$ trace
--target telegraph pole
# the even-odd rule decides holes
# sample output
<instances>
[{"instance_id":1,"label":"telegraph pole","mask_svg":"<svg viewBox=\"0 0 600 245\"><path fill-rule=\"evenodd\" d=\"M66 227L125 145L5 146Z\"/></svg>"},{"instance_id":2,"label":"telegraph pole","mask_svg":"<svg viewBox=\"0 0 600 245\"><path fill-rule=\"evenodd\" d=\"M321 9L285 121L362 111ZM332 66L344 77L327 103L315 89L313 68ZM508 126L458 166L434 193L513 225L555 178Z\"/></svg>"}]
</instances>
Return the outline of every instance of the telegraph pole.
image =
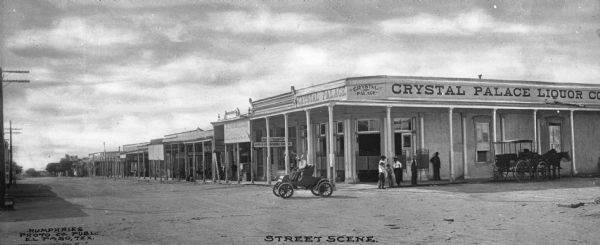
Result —
<instances>
[{"instance_id":1,"label":"telegraph pole","mask_svg":"<svg viewBox=\"0 0 600 245\"><path fill-rule=\"evenodd\" d=\"M22 132L13 132L13 130L22 130L18 128L12 128L12 120L10 120L9 123L9 149L9 182L7 186L7 188L10 188L12 184L15 180L13 176L13 137L12 139L13 134L19 134Z\"/></svg>"},{"instance_id":2,"label":"telegraph pole","mask_svg":"<svg viewBox=\"0 0 600 245\"><path fill-rule=\"evenodd\" d=\"M0 173L1 178L0 185L0 209L5 209L6 182L6 172L5 174L6 169L5 162L6 162L5 149L4 130L0 130ZM26 83L30 82L27 80L4 80L3 75L5 73L29 73L29 71L3 71L0 66L0 123L3 129L3 98L3 83L5 82Z\"/></svg>"},{"instance_id":3,"label":"telegraph pole","mask_svg":"<svg viewBox=\"0 0 600 245\"><path fill-rule=\"evenodd\" d=\"M103 173L101 174L106 175L107 175L108 170L106 157L106 153L105 142L103 142L103 150L104 148L103 157L104 155L103 160Z\"/></svg>"}]
</instances>

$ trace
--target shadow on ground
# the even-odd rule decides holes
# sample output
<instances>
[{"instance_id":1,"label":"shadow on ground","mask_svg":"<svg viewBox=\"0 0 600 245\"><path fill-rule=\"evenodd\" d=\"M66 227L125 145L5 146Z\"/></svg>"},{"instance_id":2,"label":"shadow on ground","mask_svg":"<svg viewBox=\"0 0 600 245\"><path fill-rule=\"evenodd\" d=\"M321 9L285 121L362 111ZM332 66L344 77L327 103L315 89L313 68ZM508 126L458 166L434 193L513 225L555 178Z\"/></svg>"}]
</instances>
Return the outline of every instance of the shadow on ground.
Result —
<instances>
[{"instance_id":1,"label":"shadow on ground","mask_svg":"<svg viewBox=\"0 0 600 245\"><path fill-rule=\"evenodd\" d=\"M348 196L344 195L340 196L341 195L335 195L335 192L333 195L328 197L310 196L293 196L288 199L304 200L308 200L315 199L315 200L322 199L355 199L359 197L352 196Z\"/></svg>"},{"instance_id":2,"label":"shadow on ground","mask_svg":"<svg viewBox=\"0 0 600 245\"><path fill-rule=\"evenodd\" d=\"M20 184L7 189L7 194L15 200L14 210L10 211L0 211L0 222L7 222L24 221L50 219L63 218L82 217L89 216L84 212L82 210L82 206L71 203L59 197L56 193L52 192L51 187L41 184Z\"/></svg>"},{"instance_id":3,"label":"shadow on ground","mask_svg":"<svg viewBox=\"0 0 600 245\"><path fill-rule=\"evenodd\" d=\"M540 181L527 181L523 182L511 181L496 182L474 183L439 186L429 186L423 188L445 191L465 193L492 193L518 191L534 191L556 189L584 188L589 187L600 187L600 178L594 177L588 178L564 178Z\"/></svg>"}]
</instances>

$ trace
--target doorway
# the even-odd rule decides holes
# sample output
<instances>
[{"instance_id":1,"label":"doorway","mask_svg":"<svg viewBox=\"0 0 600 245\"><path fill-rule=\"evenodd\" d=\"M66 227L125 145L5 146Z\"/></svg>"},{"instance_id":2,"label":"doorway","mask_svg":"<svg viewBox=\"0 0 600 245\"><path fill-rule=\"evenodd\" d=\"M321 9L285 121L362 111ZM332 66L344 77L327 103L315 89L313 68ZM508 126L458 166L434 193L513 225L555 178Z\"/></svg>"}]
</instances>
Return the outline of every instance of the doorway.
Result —
<instances>
[{"instance_id":1,"label":"doorway","mask_svg":"<svg viewBox=\"0 0 600 245\"><path fill-rule=\"evenodd\" d=\"M368 181L370 182L378 180L378 164L381 152L381 137L379 133L375 134L358 134L358 151L357 164L358 176L361 181Z\"/></svg>"}]
</instances>

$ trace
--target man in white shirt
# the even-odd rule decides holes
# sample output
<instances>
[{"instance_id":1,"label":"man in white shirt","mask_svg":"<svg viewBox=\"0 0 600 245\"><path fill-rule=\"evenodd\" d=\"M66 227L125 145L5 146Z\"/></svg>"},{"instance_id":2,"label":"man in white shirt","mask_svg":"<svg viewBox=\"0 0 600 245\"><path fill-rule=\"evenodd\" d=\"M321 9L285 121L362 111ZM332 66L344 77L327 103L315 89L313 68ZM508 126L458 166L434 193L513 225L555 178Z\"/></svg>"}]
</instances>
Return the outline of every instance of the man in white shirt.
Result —
<instances>
[{"instance_id":1,"label":"man in white shirt","mask_svg":"<svg viewBox=\"0 0 600 245\"><path fill-rule=\"evenodd\" d=\"M394 171L394 176L395 174L397 186L400 186L402 181L403 181L403 175L402 171L403 165L401 161L400 161L398 157L394 157L393 167Z\"/></svg>"},{"instance_id":2,"label":"man in white shirt","mask_svg":"<svg viewBox=\"0 0 600 245\"><path fill-rule=\"evenodd\" d=\"M386 171L385 167L386 163L386 158L385 156L381 156L379 163L379 178L378 189L385 189L384 185L385 183L385 175Z\"/></svg>"}]
</instances>

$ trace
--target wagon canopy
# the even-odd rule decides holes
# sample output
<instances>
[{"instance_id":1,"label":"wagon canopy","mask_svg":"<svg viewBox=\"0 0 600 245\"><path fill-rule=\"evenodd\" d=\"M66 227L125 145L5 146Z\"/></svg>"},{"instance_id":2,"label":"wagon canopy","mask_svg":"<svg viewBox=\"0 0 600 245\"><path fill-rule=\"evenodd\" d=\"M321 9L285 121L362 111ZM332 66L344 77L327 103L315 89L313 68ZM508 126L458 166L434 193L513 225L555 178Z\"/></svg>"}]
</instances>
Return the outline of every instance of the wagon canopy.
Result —
<instances>
[{"instance_id":1,"label":"wagon canopy","mask_svg":"<svg viewBox=\"0 0 600 245\"><path fill-rule=\"evenodd\" d=\"M494 144L494 149L496 153L496 155L503 154L508 154L510 153L514 154L519 153L525 150L526 149L530 151L531 149L532 151L533 144L533 140L525 139L517 139L515 140L511 140L492 142L493 146Z\"/></svg>"}]
</instances>

